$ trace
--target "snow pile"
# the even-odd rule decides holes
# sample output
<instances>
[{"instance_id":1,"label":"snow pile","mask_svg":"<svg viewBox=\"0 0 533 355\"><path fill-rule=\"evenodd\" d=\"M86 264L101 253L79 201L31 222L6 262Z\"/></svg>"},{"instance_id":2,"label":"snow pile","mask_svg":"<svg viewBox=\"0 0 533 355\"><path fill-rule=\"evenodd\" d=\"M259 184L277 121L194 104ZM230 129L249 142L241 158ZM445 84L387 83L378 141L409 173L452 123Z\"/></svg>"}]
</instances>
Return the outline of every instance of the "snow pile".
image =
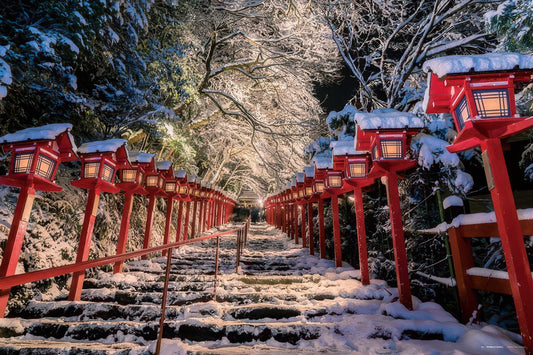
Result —
<instances>
[{"instance_id":1,"label":"snow pile","mask_svg":"<svg viewBox=\"0 0 533 355\"><path fill-rule=\"evenodd\" d=\"M155 158L155 154L146 153L137 151L129 151L128 154L130 162L135 163L149 163Z\"/></svg>"},{"instance_id":2,"label":"snow pile","mask_svg":"<svg viewBox=\"0 0 533 355\"><path fill-rule=\"evenodd\" d=\"M12 77L11 70L9 65L6 61L2 59L7 53L9 46L0 46L0 100L7 95L7 86L12 83Z\"/></svg>"},{"instance_id":3,"label":"snow pile","mask_svg":"<svg viewBox=\"0 0 533 355\"><path fill-rule=\"evenodd\" d=\"M453 195L446 197L443 201L443 208L446 209L452 206L456 206L460 207L464 206L463 200L459 196Z\"/></svg>"},{"instance_id":4,"label":"snow pile","mask_svg":"<svg viewBox=\"0 0 533 355\"><path fill-rule=\"evenodd\" d=\"M65 123L61 124L51 124L38 127L33 127L25 129L12 133L0 137L0 143L10 143L21 142L29 140L53 140L59 135L65 132L69 132L72 128L72 124Z\"/></svg>"},{"instance_id":5,"label":"snow pile","mask_svg":"<svg viewBox=\"0 0 533 355\"><path fill-rule=\"evenodd\" d=\"M361 129L366 130L388 129L417 128L423 128L424 126L422 119L412 113L399 111L392 109L377 109L370 113L365 113L361 112L354 114L354 120Z\"/></svg>"},{"instance_id":6,"label":"snow pile","mask_svg":"<svg viewBox=\"0 0 533 355\"><path fill-rule=\"evenodd\" d=\"M330 145L333 151L333 155L356 155L365 154L368 152L362 151L357 151L355 148L355 141L354 139L350 139L348 140L337 141L331 142L331 144Z\"/></svg>"},{"instance_id":7,"label":"snow pile","mask_svg":"<svg viewBox=\"0 0 533 355\"><path fill-rule=\"evenodd\" d=\"M476 72L481 72L498 71L522 69L533 69L533 55L527 55L515 53L489 53L477 55L455 55L442 57L429 60L422 65L425 72L433 72L440 78L447 76L445 75Z\"/></svg>"},{"instance_id":8,"label":"snow pile","mask_svg":"<svg viewBox=\"0 0 533 355\"><path fill-rule=\"evenodd\" d=\"M297 172L296 175L296 182L299 183L304 183L305 179L305 173L301 172Z\"/></svg>"},{"instance_id":9,"label":"snow pile","mask_svg":"<svg viewBox=\"0 0 533 355\"><path fill-rule=\"evenodd\" d=\"M185 178L187 175L187 171L185 170L177 170L179 171L175 172L175 177L181 179Z\"/></svg>"},{"instance_id":10,"label":"snow pile","mask_svg":"<svg viewBox=\"0 0 533 355\"><path fill-rule=\"evenodd\" d=\"M333 161L331 156L323 155L315 155L311 161L312 165L313 163L317 169L332 169L333 167Z\"/></svg>"},{"instance_id":11,"label":"snow pile","mask_svg":"<svg viewBox=\"0 0 533 355\"><path fill-rule=\"evenodd\" d=\"M461 191L466 194L467 192L471 190L474 185L474 183L473 179L471 175L463 171L457 169L456 173L456 177L454 181L454 186L460 191Z\"/></svg>"},{"instance_id":12,"label":"snow pile","mask_svg":"<svg viewBox=\"0 0 533 355\"><path fill-rule=\"evenodd\" d=\"M474 354L496 354L500 355L509 354L524 354L524 349L513 341L503 330L491 325L482 327L481 329L471 329L464 333L457 342L458 347L464 348L464 351Z\"/></svg>"},{"instance_id":13,"label":"snow pile","mask_svg":"<svg viewBox=\"0 0 533 355\"><path fill-rule=\"evenodd\" d=\"M460 160L457 154L448 152L446 148L449 144L449 143L436 137L425 134L420 134L418 138L414 143L415 147L419 147L418 164L426 169L430 169L433 164L441 163L446 167L458 167L460 164Z\"/></svg>"},{"instance_id":14,"label":"snow pile","mask_svg":"<svg viewBox=\"0 0 533 355\"><path fill-rule=\"evenodd\" d=\"M328 114L327 120L328 128L332 135L337 137L338 141L339 140L353 139L354 134L353 127L351 123L355 114L359 111L354 106L350 105L346 105L340 112L332 111Z\"/></svg>"},{"instance_id":15,"label":"snow pile","mask_svg":"<svg viewBox=\"0 0 533 355\"><path fill-rule=\"evenodd\" d=\"M109 139L109 140L89 142L82 144L78 149L78 153L85 154L101 152L115 152L121 147L127 145L127 141L123 139Z\"/></svg>"},{"instance_id":16,"label":"snow pile","mask_svg":"<svg viewBox=\"0 0 533 355\"><path fill-rule=\"evenodd\" d=\"M313 152L319 153L323 151L328 149L330 144L330 139L326 137L320 137L308 146L304 148L304 153L315 153Z\"/></svg>"},{"instance_id":17,"label":"snow pile","mask_svg":"<svg viewBox=\"0 0 533 355\"><path fill-rule=\"evenodd\" d=\"M315 170L313 166L307 166L309 167L304 167L304 171L305 177L310 178L314 178L315 174Z\"/></svg>"}]
</instances>

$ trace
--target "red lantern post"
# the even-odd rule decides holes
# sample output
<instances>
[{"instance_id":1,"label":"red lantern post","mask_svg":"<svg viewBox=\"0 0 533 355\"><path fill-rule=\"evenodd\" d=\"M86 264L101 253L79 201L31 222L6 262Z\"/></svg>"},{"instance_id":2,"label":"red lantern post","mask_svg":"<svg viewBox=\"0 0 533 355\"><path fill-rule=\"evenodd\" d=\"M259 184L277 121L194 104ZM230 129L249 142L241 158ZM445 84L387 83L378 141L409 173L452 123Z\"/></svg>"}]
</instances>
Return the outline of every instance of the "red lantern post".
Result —
<instances>
[{"instance_id":1,"label":"red lantern post","mask_svg":"<svg viewBox=\"0 0 533 355\"><path fill-rule=\"evenodd\" d=\"M397 180L399 177L398 172L406 170L415 166L417 161L409 158L408 154L411 137L418 133L423 126L423 122L415 115L388 109L383 110L376 110L372 113L356 113L354 119L358 124L356 142L356 149L360 151L370 151L372 155L373 166L368 178L383 177L386 186L390 217L397 278L400 301L407 309L412 310L412 301L409 278L402 219Z\"/></svg>"},{"instance_id":2,"label":"red lantern post","mask_svg":"<svg viewBox=\"0 0 533 355\"><path fill-rule=\"evenodd\" d=\"M425 104L427 113L452 113L458 133L452 145L446 148L451 152L458 152L480 146L488 184L492 199L510 281L511 289L523 340L527 354L533 354L533 280L514 200L502 149L501 140L533 127L533 117L522 118L517 115L515 101L515 88L517 84L531 83L533 73L533 56L510 53L494 53L483 55L442 57L426 62L423 67L429 73L429 85L426 93ZM463 314L471 314L472 309L463 309Z\"/></svg>"},{"instance_id":3,"label":"red lantern post","mask_svg":"<svg viewBox=\"0 0 533 355\"><path fill-rule=\"evenodd\" d=\"M77 253L76 264L88 260L88 257L95 219L97 214L100 192L116 193L121 190L115 185L115 174L118 169L130 167L126 145L126 141L122 139L111 139L109 140L86 143L79 147L78 152L81 159L82 174L79 180L71 181L71 185L81 188L89 190L88 199L84 220ZM81 271L73 274L68 300L72 301L76 301L80 299L85 272Z\"/></svg>"},{"instance_id":4,"label":"red lantern post","mask_svg":"<svg viewBox=\"0 0 533 355\"><path fill-rule=\"evenodd\" d=\"M175 176L178 184L177 189L179 201L178 202L178 213L176 227L176 234L175 241L177 242L181 241L181 234L183 223L182 224L183 214L183 207L184 203L189 200L188 192L187 173L185 170L180 170L176 172Z\"/></svg>"},{"instance_id":5,"label":"red lantern post","mask_svg":"<svg viewBox=\"0 0 533 355\"><path fill-rule=\"evenodd\" d=\"M68 124L52 124L44 126L29 128L0 137L0 144L5 152L11 151L11 160L8 175L0 177L0 184L12 186L21 188L11 226L0 267L0 277L12 276L15 272L31 212L36 190L52 192L57 192L63 189L53 182L59 163L78 159L75 152L76 148L70 133L72 125ZM10 292L10 288L0 289L0 317L4 317Z\"/></svg>"},{"instance_id":6,"label":"red lantern post","mask_svg":"<svg viewBox=\"0 0 533 355\"><path fill-rule=\"evenodd\" d=\"M314 245L313 222L313 203L317 200L314 194L314 167L304 167L305 181L304 187L305 189L305 194L307 209L307 218L308 224L307 228L308 232L309 252L310 255L314 255Z\"/></svg>"},{"instance_id":7,"label":"red lantern post","mask_svg":"<svg viewBox=\"0 0 533 355\"><path fill-rule=\"evenodd\" d=\"M146 173L144 185L145 189L148 191L149 199L149 203L147 213L147 218L145 228L145 233L143 243L143 249L146 249L150 247L151 238L151 234L153 226L153 222L155 209L156 197L165 197L164 190L164 181L163 172L159 172L155 163L153 166L145 165L145 171ZM148 255L144 255L140 258L144 260L148 259Z\"/></svg>"},{"instance_id":8,"label":"red lantern post","mask_svg":"<svg viewBox=\"0 0 533 355\"><path fill-rule=\"evenodd\" d=\"M161 161L157 163L157 168L159 172L163 175L164 183L163 187L164 191L164 195L167 200L166 207L165 226L163 240L163 246L169 243L172 219L174 199L177 197L177 185L172 166L174 164L170 161ZM162 256L167 256L167 250L162 250Z\"/></svg>"},{"instance_id":9,"label":"red lantern post","mask_svg":"<svg viewBox=\"0 0 533 355\"><path fill-rule=\"evenodd\" d=\"M139 152L129 151L129 157L130 167L119 170L119 178L120 182L115 185L124 191L125 197L121 220L118 242L117 243L117 254L125 254L128 235L129 226L133 203L133 198L135 194L147 194L147 191L142 187L144 179L144 173L143 164L149 164L154 162L155 155ZM123 261L119 261L114 264L113 273L121 273L123 269Z\"/></svg>"},{"instance_id":10,"label":"red lantern post","mask_svg":"<svg viewBox=\"0 0 533 355\"><path fill-rule=\"evenodd\" d=\"M315 176L314 181L313 193L318 203L319 231L319 237L320 259L326 259L325 240L325 232L324 209L324 199L326 196L324 193L324 182L327 169L329 165L329 159L314 157L313 161L315 170L314 175Z\"/></svg>"}]
</instances>

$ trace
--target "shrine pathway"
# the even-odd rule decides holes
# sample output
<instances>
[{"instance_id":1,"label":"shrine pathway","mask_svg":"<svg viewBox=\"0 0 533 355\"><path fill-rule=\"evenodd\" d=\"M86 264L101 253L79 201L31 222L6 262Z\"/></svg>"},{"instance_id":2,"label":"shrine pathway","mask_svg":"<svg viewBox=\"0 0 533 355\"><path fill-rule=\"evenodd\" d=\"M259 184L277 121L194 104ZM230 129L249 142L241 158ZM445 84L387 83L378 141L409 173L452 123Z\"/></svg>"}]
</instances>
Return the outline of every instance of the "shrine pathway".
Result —
<instances>
[{"instance_id":1,"label":"shrine pathway","mask_svg":"<svg viewBox=\"0 0 533 355\"><path fill-rule=\"evenodd\" d=\"M396 299L397 289L388 287L384 281L376 280L364 287L357 279L359 272L348 265L335 269L333 262L308 255L308 250L292 243L283 233L265 224L252 225L239 272L235 273L235 236L221 238L220 274L216 302L212 298L216 240L211 240L183 247L174 251L162 354L274 354L294 352L300 354L332 353L381 354L453 354L480 354L480 341L485 345L497 337L460 324L437 304L415 302L415 311L409 312ZM81 302L66 302L66 292L52 301L31 300L25 308L0 321L0 354L147 354L154 350L157 335L166 258L156 257L150 260L127 262L124 274L101 273L85 281ZM233 227L226 225L221 230Z\"/></svg>"}]
</instances>

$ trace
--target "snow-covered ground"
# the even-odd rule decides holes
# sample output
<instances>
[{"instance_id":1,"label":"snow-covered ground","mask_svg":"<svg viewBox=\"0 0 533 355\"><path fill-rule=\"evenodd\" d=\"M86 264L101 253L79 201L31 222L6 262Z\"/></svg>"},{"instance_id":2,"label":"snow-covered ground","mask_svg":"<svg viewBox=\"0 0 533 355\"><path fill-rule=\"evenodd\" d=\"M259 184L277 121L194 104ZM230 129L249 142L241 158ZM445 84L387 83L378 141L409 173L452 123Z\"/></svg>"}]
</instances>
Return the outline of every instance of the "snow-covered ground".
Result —
<instances>
[{"instance_id":1,"label":"snow-covered ground","mask_svg":"<svg viewBox=\"0 0 533 355\"><path fill-rule=\"evenodd\" d=\"M364 286L357 280L359 272L346 264L341 268L334 268L333 262L308 255L308 251L293 243L283 234L265 224L253 225L239 271L235 273L235 237L221 238L221 261L216 303L212 298L213 286L214 240L183 247L174 253L164 335L163 354L180 354L191 353L214 354L296 353L303 354L330 353L381 354L524 354L516 336L494 326L462 325L436 303L414 301L414 311L408 311L397 300L397 289L389 287L382 281L373 279L370 286ZM154 349L157 335L165 258L157 257L148 261L131 261L123 274L100 273L98 278L86 280L81 302L55 301L31 301L25 309L13 315L18 317L0 320L0 334L11 331L12 338L0 338L0 348L34 348L36 353L52 353L58 349L91 353L144 354Z\"/></svg>"}]
</instances>

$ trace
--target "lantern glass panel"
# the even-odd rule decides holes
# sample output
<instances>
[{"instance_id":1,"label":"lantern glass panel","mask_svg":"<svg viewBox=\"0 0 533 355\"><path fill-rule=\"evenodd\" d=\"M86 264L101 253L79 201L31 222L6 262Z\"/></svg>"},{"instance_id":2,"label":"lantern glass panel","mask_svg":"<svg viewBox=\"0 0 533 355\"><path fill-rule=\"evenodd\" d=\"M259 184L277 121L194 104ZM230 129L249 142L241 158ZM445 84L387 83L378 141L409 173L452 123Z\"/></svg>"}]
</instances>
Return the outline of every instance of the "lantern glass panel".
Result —
<instances>
[{"instance_id":1,"label":"lantern glass panel","mask_svg":"<svg viewBox=\"0 0 533 355\"><path fill-rule=\"evenodd\" d=\"M472 92L478 116L484 118L491 118L510 117L509 93L507 89L491 89L489 90L476 90Z\"/></svg>"},{"instance_id":2,"label":"lantern glass panel","mask_svg":"<svg viewBox=\"0 0 533 355\"><path fill-rule=\"evenodd\" d=\"M102 178L103 180L108 182L112 182L113 177L114 173L114 168L110 165L106 163L104 163Z\"/></svg>"},{"instance_id":3,"label":"lantern glass panel","mask_svg":"<svg viewBox=\"0 0 533 355\"><path fill-rule=\"evenodd\" d=\"M158 183L158 176L156 175L149 175L151 176L147 176L146 181L146 186L149 187L156 187Z\"/></svg>"},{"instance_id":4,"label":"lantern glass panel","mask_svg":"<svg viewBox=\"0 0 533 355\"><path fill-rule=\"evenodd\" d=\"M122 176L121 181L125 183L130 183L135 181L137 171L133 169L125 169L121 170L121 172Z\"/></svg>"},{"instance_id":5,"label":"lantern glass panel","mask_svg":"<svg viewBox=\"0 0 533 355\"><path fill-rule=\"evenodd\" d=\"M342 179L340 175L332 175L328 176L328 187L331 188L338 188L342 187Z\"/></svg>"},{"instance_id":6,"label":"lantern glass panel","mask_svg":"<svg viewBox=\"0 0 533 355\"><path fill-rule=\"evenodd\" d=\"M458 129L461 130L465 127L464 126L465 121L470 119L470 114L466 98L464 95L462 99L455 110L455 114L457 121L459 125Z\"/></svg>"},{"instance_id":7,"label":"lantern glass panel","mask_svg":"<svg viewBox=\"0 0 533 355\"><path fill-rule=\"evenodd\" d=\"M385 159L403 159L403 143L402 139L382 139L380 142L381 146L382 158Z\"/></svg>"},{"instance_id":8,"label":"lantern glass panel","mask_svg":"<svg viewBox=\"0 0 533 355\"><path fill-rule=\"evenodd\" d=\"M173 182L167 182L165 185L165 191L168 192L174 192L175 190L175 186L177 185Z\"/></svg>"},{"instance_id":9,"label":"lantern glass panel","mask_svg":"<svg viewBox=\"0 0 533 355\"><path fill-rule=\"evenodd\" d=\"M298 197L297 192L293 192L292 195L292 199L296 199Z\"/></svg>"},{"instance_id":10,"label":"lantern glass panel","mask_svg":"<svg viewBox=\"0 0 533 355\"><path fill-rule=\"evenodd\" d=\"M300 198L304 197L304 192L301 188L298 192L298 197Z\"/></svg>"},{"instance_id":11,"label":"lantern glass panel","mask_svg":"<svg viewBox=\"0 0 533 355\"><path fill-rule=\"evenodd\" d=\"M19 154L15 154L15 160L13 170L13 174L27 173L29 172L33 159L34 153L17 153Z\"/></svg>"},{"instance_id":12,"label":"lantern glass panel","mask_svg":"<svg viewBox=\"0 0 533 355\"><path fill-rule=\"evenodd\" d=\"M355 178L361 178L366 176L366 163L364 162L358 162L356 163L349 163L349 169L350 177Z\"/></svg>"},{"instance_id":13,"label":"lantern glass panel","mask_svg":"<svg viewBox=\"0 0 533 355\"><path fill-rule=\"evenodd\" d=\"M45 178L49 180L51 180L53 174L57 163L57 161L53 160L53 159L41 154L39 154L35 172L36 174Z\"/></svg>"},{"instance_id":14,"label":"lantern glass panel","mask_svg":"<svg viewBox=\"0 0 533 355\"><path fill-rule=\"evenodd\" d=\"M86 162L84 165L84 171L83 178L87 179L96 178L98 177L100 162Z\"/></svg>"},{"instance_id":15,"label":"lantern glass panel","mask_svg":"<svg viewBox=\"0 0 533 355\"><path fill-rule=\"evenodd\" d=\"M197 198L200 194L200 191L199 190L195 190L194 193L194 194Z\"/></svg>"},{"instance_id":16,"label":"lantern glass panel","mask_svg":"<svg viewBox=\"0 0 533 355\"><path fill-rule=\"evenodd\" d=\"M306 186L305 191L305 195L307 196L311 196L313 194L313 190L312 186Z\"/></svg>"},{"instance_id":17,"label":"lantern glass panel","mask_svg":"<svg viewBox=\"0 0 533 355\"><path fill-rule=\"evenodd\" d=\"M318 193L323 193L324 189L324 183L322 182L316 182L315 185L315 192Z\"/></svg>"}]
</instances>

